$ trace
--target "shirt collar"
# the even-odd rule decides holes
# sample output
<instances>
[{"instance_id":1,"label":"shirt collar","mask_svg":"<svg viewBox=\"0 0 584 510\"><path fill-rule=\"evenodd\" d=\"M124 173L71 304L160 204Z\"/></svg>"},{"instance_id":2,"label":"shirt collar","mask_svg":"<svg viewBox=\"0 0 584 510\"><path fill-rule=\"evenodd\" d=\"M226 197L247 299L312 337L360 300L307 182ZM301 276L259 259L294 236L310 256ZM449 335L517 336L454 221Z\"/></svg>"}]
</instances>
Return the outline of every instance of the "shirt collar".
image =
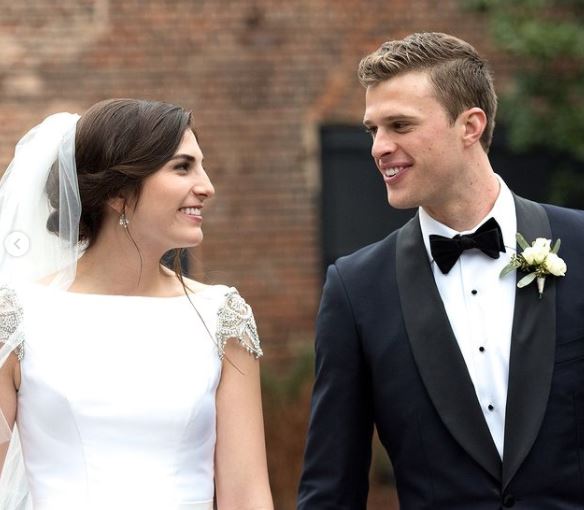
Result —
<instances>
[{"instance_id":1,"label":"shirt collar","mask_svg":"<svg viewBox=\"0 0 584 510\"><path fill-rule=\"evenodd\" d=\"M513 196L509 188L500 176L495 174L500 184L500 188L498 196L492 208L486 216L474 227L470 230L459 232L439 222L433 218L421 207L419 207L419 219L424 243L428 256L429 260L433 260L431 253L429 236L433 234L444 236L450 238L458 234L468 234L473 233L490 218L494 217L500 226L505 247L513 252L516 250L516 219L515 206Z\"/></svg>"}]
</instances>

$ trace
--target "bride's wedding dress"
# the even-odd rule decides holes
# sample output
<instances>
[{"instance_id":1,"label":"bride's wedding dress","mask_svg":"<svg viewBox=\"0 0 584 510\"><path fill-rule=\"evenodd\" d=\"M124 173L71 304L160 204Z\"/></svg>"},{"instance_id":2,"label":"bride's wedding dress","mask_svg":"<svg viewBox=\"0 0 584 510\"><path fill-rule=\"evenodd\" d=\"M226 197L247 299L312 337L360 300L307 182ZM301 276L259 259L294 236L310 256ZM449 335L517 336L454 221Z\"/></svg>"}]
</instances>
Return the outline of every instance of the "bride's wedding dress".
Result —
<instances>
[{"instance_id":1,"label":"bride's wedding dress","mask_svg":"<svg viewBox=\"0 0 584 510\"><path fill-rule=\"evenodd\" d=\"M220 285L208 287L190 297L196 311L187 297L139 297L72 293L31 284L15 293L23 312L21 328L24 338L21 363L21 384L18 396L17 422L27 478L34 510L132 510L212 510L214 494L214 453L216 434L215 394L220 380L223 350L226 339L235 337L252 353L259 357L261 352L252 313L235 289Z\"/></svg>"}]
</instances>

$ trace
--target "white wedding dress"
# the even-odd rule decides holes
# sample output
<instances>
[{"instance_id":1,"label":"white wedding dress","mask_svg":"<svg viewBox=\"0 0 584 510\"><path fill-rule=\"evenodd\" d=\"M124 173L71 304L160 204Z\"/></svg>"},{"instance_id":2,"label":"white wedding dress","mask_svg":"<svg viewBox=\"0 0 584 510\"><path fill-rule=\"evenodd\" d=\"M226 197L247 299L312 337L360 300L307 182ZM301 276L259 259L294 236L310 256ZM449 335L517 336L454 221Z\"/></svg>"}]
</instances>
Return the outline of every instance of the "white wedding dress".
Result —
<instances>
[{"instance_id":1,"label":"white wedding dress","mask_svg":"<svg viewBox=\"0 0 584 510\"><path fill-rule=\"evenodd\" d=\"M37 285L18 288L16 295L24 313L21 330L24 334L17 421L28 482L34 510L212 510L214 494L214 453L216 434L215 394L220 380L224 344L228 338L237 338L248 351L260 357L261 351L252 313L235 289L220 285L208 287L190 297L198 312L193 307L186 296L164 298L83 294L67 292Z\"/></svg>"}]
</instances>

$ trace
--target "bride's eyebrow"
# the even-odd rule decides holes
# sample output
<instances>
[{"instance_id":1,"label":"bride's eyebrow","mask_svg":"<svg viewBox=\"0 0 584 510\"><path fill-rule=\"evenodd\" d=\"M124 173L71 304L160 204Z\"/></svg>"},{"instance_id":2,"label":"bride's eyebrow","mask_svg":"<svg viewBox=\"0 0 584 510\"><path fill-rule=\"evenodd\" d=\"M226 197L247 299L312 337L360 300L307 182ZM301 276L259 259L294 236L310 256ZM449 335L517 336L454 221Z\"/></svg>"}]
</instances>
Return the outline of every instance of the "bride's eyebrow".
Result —
<instances>
[{"instance_id":1,"label":"bride's eyebrow","mask_svg":"<svg viewBox=\"0 0 584 510\"><path fill-rule=\"evenodd\" d=\"M185 159L189 161L189 162L193 162L195 161L195 157L192 156L187 154L178 154L172 157L171 157L169 161L171 161L177 159Z\"/></svg>"}]
</instances>

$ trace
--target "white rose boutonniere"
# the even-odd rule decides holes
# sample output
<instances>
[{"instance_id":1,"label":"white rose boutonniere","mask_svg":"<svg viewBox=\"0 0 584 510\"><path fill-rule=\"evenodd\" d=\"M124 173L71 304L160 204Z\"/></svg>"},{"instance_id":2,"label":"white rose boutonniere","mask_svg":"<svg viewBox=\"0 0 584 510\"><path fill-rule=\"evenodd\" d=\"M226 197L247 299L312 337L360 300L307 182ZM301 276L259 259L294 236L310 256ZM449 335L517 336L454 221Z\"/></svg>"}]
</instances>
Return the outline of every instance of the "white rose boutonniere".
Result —
<instances>
[{"instance_id":1,"label":"white rose boutonniere","mask_svg":"<svg viewBox=\"0 0 584 510\"><path fill-rule=\"evenodd\" d=\"M529 273L518 281L517 287L521 288L526 286L535 280L537 283L539 298L541 299L543 293L546 275L561 276L565 276L567 267L563 259L557 255L561 242L558 238L552 247L551 240L543 238L538 238L530 245L520 233L517 233L517 242L523 251L519 254L513 255L509 264L500 272L500 278L517 269Z\"/></svg>"},{"instance_id":2,"label":"white rose boutonniere","mask_svg":"<svg viewBox=\"0 0 584 510\"><path fill-rule=\"evenodd\" d=\"M531 245L524 249L521 255L524 259L529 265L538 265L543 263L551 251L551 241L547 239L541 238L537 238Z\"/></svg>"}]
</instances>

